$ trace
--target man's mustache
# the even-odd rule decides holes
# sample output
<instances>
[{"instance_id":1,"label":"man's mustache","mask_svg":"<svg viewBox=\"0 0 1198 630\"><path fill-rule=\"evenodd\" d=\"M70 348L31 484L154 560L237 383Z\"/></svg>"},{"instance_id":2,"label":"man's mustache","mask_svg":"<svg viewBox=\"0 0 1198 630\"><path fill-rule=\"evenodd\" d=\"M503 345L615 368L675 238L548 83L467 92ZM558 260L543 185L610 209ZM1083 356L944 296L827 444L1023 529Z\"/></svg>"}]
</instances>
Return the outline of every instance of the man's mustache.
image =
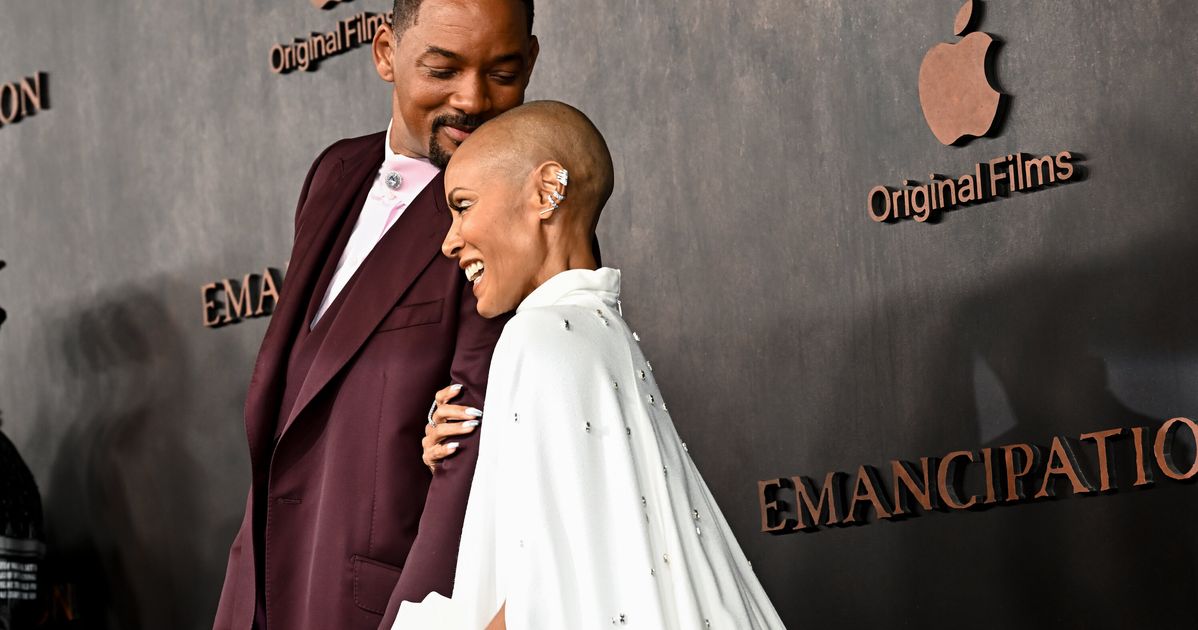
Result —
<instances>
[{"instance_id":1,"label":"man's mustache","mask_svg":"<svg viewBox=\"0 0 1198 630\"><path fill-rule=\"evenodd\" d=\"M479 115L467 115L463 114L457 115L445 114L436 117L433 122L431 130L434 135L441 127L448 126L472 130L482 125L485 121L483 117Z\"/></svg>"}]
</instances>

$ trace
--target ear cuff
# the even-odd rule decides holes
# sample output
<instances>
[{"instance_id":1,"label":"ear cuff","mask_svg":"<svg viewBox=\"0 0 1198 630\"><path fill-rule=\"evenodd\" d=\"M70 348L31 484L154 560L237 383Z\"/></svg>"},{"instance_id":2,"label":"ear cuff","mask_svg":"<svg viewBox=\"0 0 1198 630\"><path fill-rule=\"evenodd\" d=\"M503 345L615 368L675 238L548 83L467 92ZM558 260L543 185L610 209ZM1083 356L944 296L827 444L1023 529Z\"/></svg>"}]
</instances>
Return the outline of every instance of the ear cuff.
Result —
<instances>
[{"instance_id":1,"label":"ear cuff","mask_svg":"<svg viewBox=\"0 0 1198 630\"><path fill-rule=\"evenodd\" d=\"M546 216L550 212L558 210L561 202L565 200L565 194L559 192L555 190L550 192L550 207L543 210L539 213L542 217ZM568 184L569 175L567 170L563 168L556 172L555 177L564 190Z\"/></svg>"}]
</instances>

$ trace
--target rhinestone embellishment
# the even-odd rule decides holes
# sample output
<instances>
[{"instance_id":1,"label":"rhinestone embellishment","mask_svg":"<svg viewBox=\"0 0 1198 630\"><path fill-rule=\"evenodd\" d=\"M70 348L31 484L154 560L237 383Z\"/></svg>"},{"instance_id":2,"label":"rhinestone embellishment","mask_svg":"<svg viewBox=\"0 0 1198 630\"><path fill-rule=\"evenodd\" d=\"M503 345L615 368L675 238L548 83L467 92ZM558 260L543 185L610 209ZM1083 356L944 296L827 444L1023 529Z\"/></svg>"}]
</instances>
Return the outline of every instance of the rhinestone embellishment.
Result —
<instances>
[{"instance_id":1,"label":"rhinestone embellishment","mask_svg":"<svg viewBox=\"0 0 1198 630\"><path fill-rule=\"evenodd\" d=\"M634 332L633 331L632 335L635 341L639 342L641 339L638 333Z\"/></svg>"},{"instance_id":2,"label":"rhinestone embellishment","mask_svg":"<svg viewBox=\"0 0 1198 630\"><path fill-rule=\"evenodd\" d=\"M385 178L385 183L387 187L394 191L398 190L403 185L403 177L397 172L392 171L387 174Z\"/></svg>"}]
</instances>

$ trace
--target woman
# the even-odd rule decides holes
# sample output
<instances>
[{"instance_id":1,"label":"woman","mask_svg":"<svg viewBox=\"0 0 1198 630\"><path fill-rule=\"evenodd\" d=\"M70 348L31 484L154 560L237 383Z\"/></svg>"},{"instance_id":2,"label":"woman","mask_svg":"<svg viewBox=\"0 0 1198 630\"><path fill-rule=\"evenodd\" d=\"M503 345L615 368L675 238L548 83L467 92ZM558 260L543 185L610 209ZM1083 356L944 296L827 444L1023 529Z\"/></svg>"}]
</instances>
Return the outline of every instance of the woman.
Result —
<instances>
[{"instance_id":1,"label":"woman","mask_svg":"<svg viewBox=\"0 0 1198 630\"><path fill-rule=\"evenodd\" d=\"M601 135L581 112L560 103L538 102L516 108L481 127L455 153L446 171L447 198L455 217L442 252L457 260L473 285L479 313L489 318L515 310L494 351L487 394L487 421L465 519L452 601L433 593L422 604L404 603L393 627L404 630L431 628L560 630L565 628L726 629L782 628L781 623L676 432L644 356L619 312L620 271L597 267L590 248L598 216L612 189L612 161Z\"/></svg>"}]
</instances>

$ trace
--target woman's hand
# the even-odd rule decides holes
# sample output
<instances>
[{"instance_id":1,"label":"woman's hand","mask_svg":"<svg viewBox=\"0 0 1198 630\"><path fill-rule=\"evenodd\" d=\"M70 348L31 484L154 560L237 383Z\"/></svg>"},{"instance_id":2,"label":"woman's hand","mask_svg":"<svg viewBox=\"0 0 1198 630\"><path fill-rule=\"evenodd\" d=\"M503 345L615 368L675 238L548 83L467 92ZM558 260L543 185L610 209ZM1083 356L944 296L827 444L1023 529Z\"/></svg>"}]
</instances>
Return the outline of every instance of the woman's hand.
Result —
<instances>
[{"instance_id":1,"label":"woman's hand","mask_svg":"<svg viewBox=\"0 0 1198 630\"><path fill-rule=\"evenodd\" d=\"M457 450L459 443L451 439L456 436L466 435L476 430L481 421L483 412L476 408L450 404L448 402L461 394L462 385L452 385L436 392L434 404L429 416L430 421L425 430L425 436L422 441L423 451L423 462L434 474L438 462L454 454Z\"/></svg>"}]
</instances>

